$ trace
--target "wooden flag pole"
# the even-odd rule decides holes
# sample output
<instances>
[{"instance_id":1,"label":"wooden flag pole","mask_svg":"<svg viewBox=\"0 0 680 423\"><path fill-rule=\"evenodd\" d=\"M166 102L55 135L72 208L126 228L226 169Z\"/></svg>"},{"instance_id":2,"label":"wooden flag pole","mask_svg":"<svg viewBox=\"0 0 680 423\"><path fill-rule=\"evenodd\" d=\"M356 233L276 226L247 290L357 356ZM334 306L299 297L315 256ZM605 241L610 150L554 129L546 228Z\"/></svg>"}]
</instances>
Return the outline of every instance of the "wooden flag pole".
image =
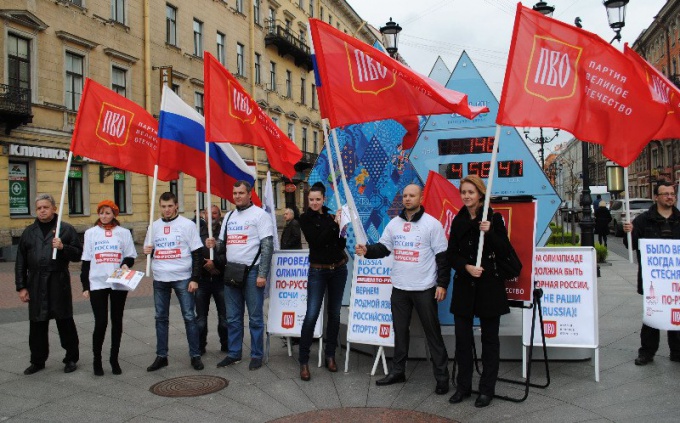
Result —
<instances>
[{"instance_id":1,"label":"wooden flag pole","mask_svg":"<svg viewBox=\"0 0 680 423\"><path fill-rule=\"evenodd\" d=\"M147 232L147 239L149 243L144 245L153 245L153 220L155 212L156 196L158 173L158 166L157 163L154 167L154 173L152 187L152 192L150 205L149 226ZM145 275L150 277L151 269L151 254L147 254L146 260L146 264Z\"/></svg>"},{"instance_id":2,"label":"wooden flag pole","mask_svg":"<svg viewBox=\"0 0 680 423\"><path fill-rule=\"evenodd\" d=\"M209 143L205 141L205 155L206 177L206 187L207 201L206 208L208 231L208 237L211 238L213 237L212 224L211 184L210 160L209 153ZM214 248L209 248L209 259L214 261ZM200 227L199 232L200 234Z\"/></svg>"},{"instance_id":3,"label":"wooden flag pole","mask_svg":"<svg viewBox=\"0 0 680 423\"><path fill-rule=\"evenodd\" d=\"M54 237L57 238L59 237L63 213L64 200L66 196L66 192L69 173L73 155L72 151L69 151L67 160L65 173L62 188L61 195L58 210L58 214L56 228ZM57 248L53 248L52 259L55 260L57 255Z\"/></svg>"},{"instance_id":4,"label":"wooden flag pole","mask_svg":"<svg viewBox=\"0 0 680 423\"><path fill-rule=\"evenodd\" d=\"M338 189L337 178L334 165L333 158L330 147L330 140L328 132L328 119L322 119L322 124L328 158L329 166L333 182L335 185L334 189L334 193L336 204L337 209L341 209L342 205Z\"/></svg>"},{"instance_id":5,"label":"wooden flag pole","mask_svg":"<svg viewBox=\"0 0 680 423\"><path fill-rule=\"evenodd\" d=\"M501 126L497 125L496 131L494 139L493 148L490 165L489 175L487 184L482 217L482 221L486 221L488 218L488 211L490 203L493 181L495 174L499 141L501 134ZM481 266L482 253L484 244L484 232L480 231L478 253L477 251L476 268Z\"/></svg>"}]
</instances>

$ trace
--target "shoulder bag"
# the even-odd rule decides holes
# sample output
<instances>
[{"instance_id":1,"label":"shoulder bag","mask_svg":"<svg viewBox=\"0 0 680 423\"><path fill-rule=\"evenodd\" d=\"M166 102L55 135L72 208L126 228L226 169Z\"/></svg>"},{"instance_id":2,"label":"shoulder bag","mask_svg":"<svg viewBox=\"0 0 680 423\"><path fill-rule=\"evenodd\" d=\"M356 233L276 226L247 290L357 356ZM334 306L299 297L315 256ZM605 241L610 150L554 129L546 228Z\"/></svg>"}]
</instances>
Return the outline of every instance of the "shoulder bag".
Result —
<instances>
[{"instance_id":1,"label":"shoulder bag","mask_svg":"<svg viewBox=\"0 0 680 423\"><path fill-rule=\"evenodd\" d=\"M258 251L250 266L240 263L233 263L227 262L224 272L224 284L234 288L242 289L245 285L249 273L261 254L261 246ZM228 222L234 211L232 211L229 215L225 224L225 228L223 236L226 245L227 239L227 234Z\"/></svg>"}]
</instances>

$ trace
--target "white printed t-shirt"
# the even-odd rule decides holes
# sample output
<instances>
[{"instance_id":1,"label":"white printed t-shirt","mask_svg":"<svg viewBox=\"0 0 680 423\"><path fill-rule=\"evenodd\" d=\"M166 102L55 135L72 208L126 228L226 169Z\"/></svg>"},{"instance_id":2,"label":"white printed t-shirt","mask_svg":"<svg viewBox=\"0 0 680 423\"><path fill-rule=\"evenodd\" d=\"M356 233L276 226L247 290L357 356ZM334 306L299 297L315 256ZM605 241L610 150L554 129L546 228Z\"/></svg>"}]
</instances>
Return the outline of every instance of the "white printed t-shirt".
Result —
<instances>
[{"instance_id":1,"label":"white printed t-shirt","mask_svg":"<svg viewBox=\"0 0 680 423\"><path fill-rule=\"evenodd\" d=\"M195 222L181 216L179 216L168 222L159 219L154 222L152 228L154 252L152 266L154 281L169 282L190 279L192 271L192 263L191 252L203 247ZM146 241L144 245L151 245Z\"/></svg>"},{"instance_id":2,"label":"white printed t-shirt","mask_svg":"<svg viewBox=\"0 0 680 423\"><path fill-rule=\"evenodd\" d=\"M253 262L259 248L261 240L269 236L274 236L273 229L273 225L270 216L261 208L253 205L242 211L236 210L227 214L223 221L220 231L219 239L226 243L226 254L227 262L238 263L249 265ZM228 220L228 224L225 241L225 226ZM259 264L260 260L259 257L255 264Z\"/></svg>"},{"instance_id":3,"label":"white printed t-shirt","mask_svg":"<svg viewBox=\"0 0 680 423\"><path fill-rule=\"evenodd\" d=\"M120 226L116 226L112 229L105 229L99 226L94 226L86 231L84 237L84 246L81 260L90 262L89 278L91 291L104 289L113 288L112 284L106 282L109 276L117 269L121 266L124 258L129 257L136 258L137 254L134 245L133 239L129 230Z\"/></svg>"},{"instance_id":4,"label":"white printed t-shirt","mask_svg":"<svg viewBox=\"0 0 680 423\"><path fill-rule=\"evenodd\" d=\"M409 291L420 291L432 288L436 285L437 277L437 269L435 255L447 250L448 244L441 223L427 213L423 213L419 220L409 222L398 216L391 220L386 227L379 241L390 251L393 258L393 263L391 273L391 278L393 286L399 289Z\"/></svg>"}]
</instances>

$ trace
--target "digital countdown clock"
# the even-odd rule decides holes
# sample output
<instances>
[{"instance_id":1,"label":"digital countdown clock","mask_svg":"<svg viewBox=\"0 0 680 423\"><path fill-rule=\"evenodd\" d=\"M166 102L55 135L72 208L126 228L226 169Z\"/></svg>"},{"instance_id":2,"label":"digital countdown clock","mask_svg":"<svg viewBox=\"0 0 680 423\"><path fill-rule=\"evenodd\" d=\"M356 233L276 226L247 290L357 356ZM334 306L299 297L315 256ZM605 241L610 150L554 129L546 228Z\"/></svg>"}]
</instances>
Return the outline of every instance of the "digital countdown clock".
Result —
<instances>
[{"instance_id":1,"label":"digital countdown clock","mask_svg":"<svg viewBox=\"0 0 680 423\"><path fill-rule=\"evenodd\" d=\"M494 137L473 137L469 138L456 138L438 139L438 148L440 156L447 155L475 154L492 153L493 149Z\"/></svg>"},{"instance_id":2,"label":"digital countdown clock","mask_svg":"<svg viewBox=\"0 0 680 423\"><path fill-rule=\"evenodd\" d=\"M523 170L523 160L505 160L497 162L497 171L496 176L500 178L514 178L524 176ZM446 163L439 165L439 173L449 179L458 180L464 178L463 169L463 163ZM464 175L477 175L482 178L489 178L490 161L484 162L467 162L467 173Z\"/></svg>"}]
</instances>

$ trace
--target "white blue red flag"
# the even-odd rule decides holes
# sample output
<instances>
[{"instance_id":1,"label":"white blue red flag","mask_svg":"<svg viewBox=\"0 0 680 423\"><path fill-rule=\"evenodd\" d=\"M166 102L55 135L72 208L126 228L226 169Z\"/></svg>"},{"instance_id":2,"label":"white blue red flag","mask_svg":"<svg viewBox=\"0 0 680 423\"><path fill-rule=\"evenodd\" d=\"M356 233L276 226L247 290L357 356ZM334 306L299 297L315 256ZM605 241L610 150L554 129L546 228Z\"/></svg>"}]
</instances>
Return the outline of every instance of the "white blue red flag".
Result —
<instances>
[{"instance_id":1,"label":"white blue red flag","mask_svg":"<svg viewBox=\"0 0 680 423\"><path fill-rule=\"evenodd\" d=\"M206 192L206 177L205 154L206 150L204 117L186 103L169 88L164 86L160 113L159 136L162 140L160 144L159 165L178 170L196 178L198 191ZM211 193L233 202L233 186L236 181L241 180L254 184L254 173L230 144L222 143L208 143L210 159ZM258 196L253 191L253 202L257 205L261 205Z\"/></svg>"}]
</instances>

